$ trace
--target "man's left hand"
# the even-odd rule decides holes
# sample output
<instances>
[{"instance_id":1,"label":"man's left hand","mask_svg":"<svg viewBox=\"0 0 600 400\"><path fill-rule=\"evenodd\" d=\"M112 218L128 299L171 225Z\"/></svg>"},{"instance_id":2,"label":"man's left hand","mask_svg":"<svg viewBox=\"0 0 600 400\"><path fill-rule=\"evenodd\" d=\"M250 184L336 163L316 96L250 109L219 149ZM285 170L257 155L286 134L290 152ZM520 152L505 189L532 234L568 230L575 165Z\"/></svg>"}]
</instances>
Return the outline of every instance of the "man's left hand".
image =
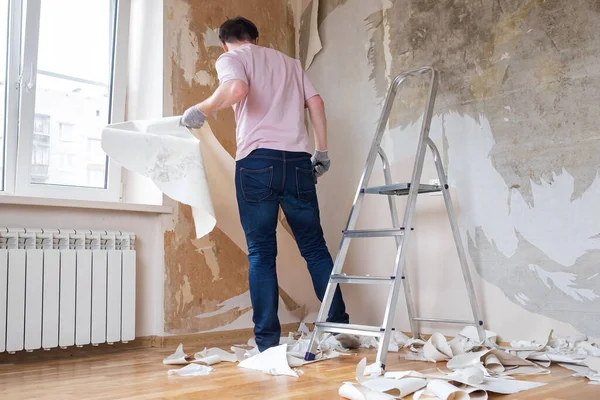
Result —
<instances>
[{"instance_id":1,"label":"man's left hand","mask_svg":"<svg viewBox=\"0 0 600 400\"><path fill-rule=\"evenodd\" d=\"M200 129L203 125L205 121L206 117L200 110L196 104L186 110L183 115L180 121L180 124L189 128L194 129Z\"/></svg>"},{"instance_id":2,"label":"man's left hand","mask_svg":"<svg viewBox=\"0 0 600 400\"><path fill-rule=\"evenodd\" d=\"M311 159L313 169L316 178L318 178L325 174L329 170L331 163L327 151L322 151L316 150Z\"/></svg>"}]
</instances>

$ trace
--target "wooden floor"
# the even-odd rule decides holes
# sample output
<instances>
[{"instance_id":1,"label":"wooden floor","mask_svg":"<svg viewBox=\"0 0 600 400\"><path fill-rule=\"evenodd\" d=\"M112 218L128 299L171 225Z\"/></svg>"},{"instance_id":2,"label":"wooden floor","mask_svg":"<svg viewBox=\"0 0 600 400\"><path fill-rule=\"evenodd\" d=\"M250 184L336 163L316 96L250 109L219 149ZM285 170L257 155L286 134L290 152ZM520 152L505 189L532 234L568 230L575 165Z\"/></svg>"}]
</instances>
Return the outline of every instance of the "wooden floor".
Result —
<instances>
[{"instance_id":1,"label":"wooden floor","mask_svg":"<svg viewBox=\"0 0 600 400\"><path fill-rule=\"evenodd\" d=\"M371 363L375 356L374 351L362 351L357 354L302 367L304 374L297 378L268 376L260 372L244 370L231 363L215 364L216 369L210 376L186 378L166 376L169 367L162 365L162 359L175 349L150 348L124 351L118 353L76 357L65 359L38 361L16 361L8 364L5 357L0 362L0 400L33 399L193 399L339 399L338 389L344 381L354 381L355 366L365 354ZM534 377L536 381L549 382L546 386L513 396L502 396L492 395L490 399L569 400L600 399L600 386L587 385L587 379L570 377L573 372L557 367L552 367L552 374ZM435 371L435 365L430 363L406 361L397 354L391 353L388 358L389 371L406 369L424 371ZM186 348L190 352L202 349Z\"/></svg>"}]
</instances>

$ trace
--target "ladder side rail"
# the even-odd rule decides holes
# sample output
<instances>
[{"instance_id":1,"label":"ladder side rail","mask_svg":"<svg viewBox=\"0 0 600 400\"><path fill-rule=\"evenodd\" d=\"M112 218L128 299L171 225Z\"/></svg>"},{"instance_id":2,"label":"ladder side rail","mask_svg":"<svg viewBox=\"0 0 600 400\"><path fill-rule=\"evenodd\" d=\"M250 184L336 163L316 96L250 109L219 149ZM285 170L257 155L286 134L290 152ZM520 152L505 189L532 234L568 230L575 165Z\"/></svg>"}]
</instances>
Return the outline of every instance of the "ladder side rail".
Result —
<instances>
[{"instance_id":1,"label":"ladder side rail","mask_svg":"<svg viewBox=\"0 0 600 400\"><path fill-rule=\"evenodd\" d=\"M386 129L388 121L398 88L402 84L406 78L406 74L400 74L394 80L389 90L373 141L366 160L346 226L345 231L353 230L356 224L364 195L361 190L367 187L374 165L382 137ZM331 306L334 294L338 286L338 282L330 282L326 289L323 299L322 304L317 317L317 322L324 322ZM340 274L352 239L343 237L340 244L335 260L331 275L335 275Z\"/></svg>"},{"instance_id":2,"label":"ladder side rail","mask_svg":"<svg viewBox=\"0 0 600 400\"><path fill-rule=\"evenodd\" d=\"M440 153L432 140L427 137L427 144L433 153L434 161L442 190L444 200L456 248L461 266L463 276L467 290L474 320L476 326L478 331L479 337L482 342L486 341L486 336L477 299L465 251L459 229L452 201L449 190L448 179L443 167Z\"/></svg>"},{"instance_id":3,"label":"ladder side rail","mask_svg":"<svg viewBox=\"0 0 600 400\"><path fill-rule=\"evenodd\" d=\"M424 67L419 70L423 73L430 73L430 87L417 148L415 160L405 213L403 220L403 225L405 228L402 244L398 249L395 264L395 276L402 275L407 253L406 249L412 230L412 221L422 173L425 153L427 148L426 139L428 138L438 84L438 74L432 67ZM391 334L391 330L395 317L395 308L398 296L398 286L394 286L389 294L383 324L385 331L379 346L377 356L377 360L384 370Z\"/></svg>"},{"instance_id":4,"label":"ladder side rail","mask_svg":"<svg viewBox=\"0 0 600 400\"><path fill-rule=\"evenodd\" d=\"M404 268L403 273L401 277L404 288L405 300L406 301L410 327L414 338L417 338L418 334L418 330L417 321L414 320L415 314L414 304L411 290L409 280L407 268ZM393 183L391 173L391 169L388 157L381 147L379 149L379 154L383 165L383 169L386 185L390 185ZM394 195L387 195L393 226L395 228L399 228L400 226L399 218L395 200L396 196ZM402 237L396 237L396 252L402 245ZM394 285L398 284L397 279Z\"/></svg>"}]
</instances>

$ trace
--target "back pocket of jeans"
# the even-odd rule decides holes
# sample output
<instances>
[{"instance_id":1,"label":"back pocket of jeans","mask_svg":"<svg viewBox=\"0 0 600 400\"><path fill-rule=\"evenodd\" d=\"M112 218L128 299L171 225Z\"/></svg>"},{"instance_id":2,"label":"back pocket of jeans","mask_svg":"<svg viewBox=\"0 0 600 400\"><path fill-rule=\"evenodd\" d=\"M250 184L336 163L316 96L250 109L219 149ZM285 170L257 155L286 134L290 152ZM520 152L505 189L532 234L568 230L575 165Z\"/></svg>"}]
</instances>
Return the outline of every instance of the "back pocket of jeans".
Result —
<instances>
[{"instance_id":1,"label":"back pocket of jeans","mask_svg":"<svg viewBox=\"0 0 600 400\"><path fill-rule=\"evenodd\" d=\"M274 192L271 188L273 173L273 168L271 165L270 167L258 170L255 170L243 168L240 169L241 177L241 183L244 199L249 202L258 202L267 198Z\"/></svg>"},{"instance_id":2,"label":"back pocket of jeans","mask_svg":"<svg viewBox=\"0 0 600 400\"><path fill-rule=\"evenodd\" d=\"M307 201L313 201L316 197L316 192L315 179L313 171L301 168L296 167L297 196L300 200Z\"/></svg>"}]
</instances>

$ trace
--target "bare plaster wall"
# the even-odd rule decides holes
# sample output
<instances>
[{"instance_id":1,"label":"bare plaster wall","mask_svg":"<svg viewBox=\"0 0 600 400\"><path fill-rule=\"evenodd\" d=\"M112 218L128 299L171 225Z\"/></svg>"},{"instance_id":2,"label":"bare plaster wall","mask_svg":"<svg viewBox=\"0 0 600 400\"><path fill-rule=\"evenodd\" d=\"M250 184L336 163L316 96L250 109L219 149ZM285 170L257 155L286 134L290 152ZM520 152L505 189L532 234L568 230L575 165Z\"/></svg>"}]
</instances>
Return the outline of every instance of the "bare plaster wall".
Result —
<instances>
[{"instance_id":1,"label":"bare plaster wall","mask_svg":"<svg viewBox=\"0 0 600 400\"><path fill-rule=\"evenodd\" d=\"M175 334L190 333L228 328L246 328L252 326L249 317L250 306L247 281L248 263L245 253L218 228L205 238L198 240L194 239L194 227L190 207L175 203L176 212L170 227L165 233L165 332ZM277 49L293 56L295 52L295 32L293 11L287 0L265 0L258 2L238 0L166 0L165 5L165 94L164 115L179 115L188 107L208 97L218 85L214 62L222 52L217 29L226 18L241 15L255 21L260 32L259 44ZM209 118L210 126L223 146L231 155L235 155L235 124L232 110L227 110ZM288 312L300 310L300 306L281 289L282 307Z\"/></svg>"},{"instance_id":2,"label":"bare plaster wall","mask_svg":"<svg viewBox=\"0 0 600 400\"><path fill-rule=\"evenodd\" d=\"M468 252L487 327L507 337L541 337L551 328L566 334L578 332L600 338L600 177L600 146L598 105L600 97L600 8L597 0L321 0L318 21L323 48L308 71L326 101L329 119L332 171L320 181L319 190L327 241L336 249L389 83L397 73L428 64L441 71L441 79L431 134L444 154L464 242ZM468 318L469 312L441 197L427 195L419 198L413 239L407 263L420 313L426 316ZM403 89L390 121L390 135L384 143L399 182L409 178L424 99L424 85L420 81ZM349 272L388 273L392 263L393 244L370 247L360 242L349 253ZM355 323L379 323L385 296L375 289L348 288L345 293ZM374 206L360 219L362 226L387 221L385 202L370 201L363 207ZM408 329L403 301L397 314L399 328ZM435 178L433 167L425 166L424 181ZM423 325L424 332L441 328Z\"/></svg>"}]
</instances>

